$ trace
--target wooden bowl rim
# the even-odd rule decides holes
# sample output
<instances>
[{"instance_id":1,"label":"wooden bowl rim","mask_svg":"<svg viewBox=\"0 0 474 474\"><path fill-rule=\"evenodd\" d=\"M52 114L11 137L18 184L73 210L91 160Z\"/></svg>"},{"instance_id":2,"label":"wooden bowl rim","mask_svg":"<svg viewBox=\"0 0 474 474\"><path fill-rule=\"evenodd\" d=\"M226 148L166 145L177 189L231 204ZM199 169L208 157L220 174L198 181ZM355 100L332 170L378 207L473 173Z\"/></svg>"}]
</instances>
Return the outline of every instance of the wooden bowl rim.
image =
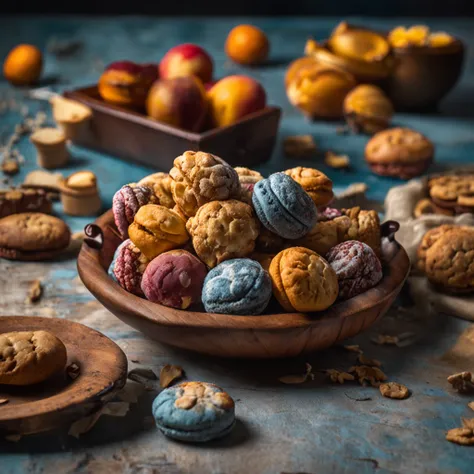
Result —
<instances>
[{"instance_id":1,"label":"wooden bowl rim","mask_svg":"<svg viewBox=\"0 0 474 474\"><path fill-rule=\"evenodd\" d=\"M284 330L300 328L316 327L328 321L337 318L343 320L383 302L391 298L392 293L404 283L410 271L410 263L405 250L398 243L393 242L397 249L395 253L384 266L384 276L381 282L375 287L351 299L337 303L326 310L318 313L284 313L242 316L180 310L153 303L143 298L130 294L117 283L111 279L106 270L100 263L100 251L90 247L87 243L83 243L78 259L77 264L79 275L84 284L95 295L100 293L98 298L106 307L115 309L139 319L150 320L161 325L171 327L240 330ZM110 209L94 222L103 230L107 227L113 229L113 213ZM402 280L396 279L394 269L398 267L404 268ZM382 293L382 298L377 297L378 293ZM100 289L94 292L93 287ZM95 270L93 276L91 270Z\"/></svg>"}]
</instances>

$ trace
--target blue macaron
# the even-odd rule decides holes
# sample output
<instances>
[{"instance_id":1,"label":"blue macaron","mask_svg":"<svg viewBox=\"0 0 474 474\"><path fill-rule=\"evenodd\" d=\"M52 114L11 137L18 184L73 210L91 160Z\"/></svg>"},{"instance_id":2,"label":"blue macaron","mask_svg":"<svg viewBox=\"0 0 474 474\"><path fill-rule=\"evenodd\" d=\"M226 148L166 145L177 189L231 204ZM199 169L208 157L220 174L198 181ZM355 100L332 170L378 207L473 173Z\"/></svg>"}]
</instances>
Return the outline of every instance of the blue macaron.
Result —
<instances>
[{"instance_id":1,"label":"blue macaron","mask_svg":"<svg viewBox=\"0 0 474 474\"><path fill-rule=\"evenodd\" d=\"M267 306L272 294L272 288L270 276L257 261L243 258L225 261L214 268L209 272L205 279L202 294L202 301L207 312L238 315L254 315L261 314Z\"/></svg>"},{"instance_id":2,"label":"blue macaron","mask_svg":"<svg viewBox=\"0 0 474 474\"><path fill-rule=\"evenodd\" d=\"M217 385L201 382L185 382L163 390L155 399L152 406L152 411L157 427L168 437L187 442L204 442L223 437L231 431L235 424L235 407L233 399Z\"/></svg>"},{"instance_id":3,"label":"blue macaron","mask_svg":"<svg viewBox=\"0 0 474 474\"><path fill-rule=\"evenodd\" d=\"M277 234L286 239L297 239L303 237L315 224L317 220L317 209L312 199L296 181L284 173L279 172L271 175L266 179L260 181L255 185L252 197L252 202L256 213L261 223L269 230Z\"/></svg>"}]
</instances>

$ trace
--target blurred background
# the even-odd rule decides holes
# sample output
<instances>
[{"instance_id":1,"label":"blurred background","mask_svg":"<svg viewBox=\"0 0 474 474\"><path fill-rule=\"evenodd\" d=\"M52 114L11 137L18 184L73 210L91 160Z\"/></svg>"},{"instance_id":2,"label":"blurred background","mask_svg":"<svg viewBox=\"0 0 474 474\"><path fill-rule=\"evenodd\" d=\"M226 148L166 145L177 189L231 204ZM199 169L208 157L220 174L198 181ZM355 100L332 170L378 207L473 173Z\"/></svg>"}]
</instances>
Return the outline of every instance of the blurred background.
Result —
<instances>
[{"instance_id":1,"label":"blurred background","mask_svg":"<svg viewBox=\"0 0 474 474\"><path fill-rule=\"evenodd\" d=\"M31 14L61 14L65 13L110 15L117 14L187 15L202 15L206 16L223 15L315 15L319 16L326 15L417 16L427 17L438 16L461 16L474 14L474 0L393 0L389 1L377 0L340 0L336 1L294 0L240 0L233 2L229 2L185 0L175 1L145 1L139 2L127 0L85 0L62 2L39 2L35 0L27 0L13 1L1 0L0 5L0 13Z\"/></svg>"}]
</instances>

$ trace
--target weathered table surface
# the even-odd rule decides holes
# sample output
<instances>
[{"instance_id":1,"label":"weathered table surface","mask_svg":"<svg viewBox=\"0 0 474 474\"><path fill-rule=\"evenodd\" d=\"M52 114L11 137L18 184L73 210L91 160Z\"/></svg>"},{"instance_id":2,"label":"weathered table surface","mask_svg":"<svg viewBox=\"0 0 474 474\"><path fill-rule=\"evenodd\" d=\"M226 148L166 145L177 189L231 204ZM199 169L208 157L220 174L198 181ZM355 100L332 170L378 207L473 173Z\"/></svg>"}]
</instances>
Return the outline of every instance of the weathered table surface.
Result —
<instances>
[{"instance_id":1,"label":"weathered table surface","mask_svg":"<svg viewBox=\"0 0 474 474\"><path fill-rule=\"evenodd\" d=\"M197 356L154 343L119 321L90 295L78 278L74 260L46 264L0 261L0 315L39 315L72 319L98 329L116 341L129 357L130 367L143 366L157 369L166 362L183 365L188 379L214 382L227 389L236 401L237 429L226 439L199 447L169 441L153 427L150 410L153 393L146 392L125 417L102 416L91 431L77 439L61 432L23 438L19 443L0 441L1 474L114 472L167 473L196 472L212 473L345 472L370 473L420 472L433 473L472 473L474 449L445 442L445 431L460 425L460 418L474 415L467 405L471 399L453 392L445 378L454 371L474 369L474 334L469 323L444 315L429 316L421 301L416 308L395 308L372 329L354 340L371 356L381 360L390 379L406 384L412 391L412 397L403 401L384 399L377 390L352 384L336 385L329 383L320 369L350 367L356 356L340 347L303 359L279 361L233 361ZM339 191L354 181L365 181L369 186L369 197L380 200L397 181L378 178L370 174L362 159L365 136L339 136L334 123L309 123L288 104L282 83L287 62L301 55L307 36L324 38L339 19L254 19L270 36L272 47L272 65L249 71L227 62L223 49L224 37L232 26L248 19L195 19L115 18L109 19L23 18L0 18L0 58L19 42L35 43L44 48L56 40L79 40L83 45L73 56L59 58L50 53L46 56L45 77L57 91L95 82L104 64L123 58L145 61L158 60L169 47L181 42L199 42L215 57L217 76L238 72L253 75L266 86L270 103L280 104L285 109L279 139L272 161L260 168L264 173L302 164L282 157L280 142L285 135L312 133L321 148L350 154L354 170L345 173L329 170L318 160L311 164L329 174ZM396 115L396 123L415 127L436 142L438 167L473 161L474 152L474 63L470 49L463 79L435 114L425 115ZM96 171L106 208L118 187L148 174L151 170L81 149L72 149L74 158L65 172L86 168ZM433 27L452 32L474 46L474 20L429 21ZM380 333L396 334L408 331L416 333L417 342L405 348L373 345L369 336ZM300 385L283 385L277 381L280 376L304 371L304 362L312 363L316 380ZM24 304L27 287L36 278L43 280L45 296L36 306ZM19 145L27 163L14 181L20 183L25 173L35 168L35 156L26 138ZM0 126L3 137L11 132L19 116L8 111L0 116ZM380 28L415 23L407 20L391 21L366 20L368 24ZM22 96L3 81L0 90L4 98ZM74 231L81 230L88 219L66 219ZM46 105L25 101L32 111Z\"/></svg>"}]
</instances>

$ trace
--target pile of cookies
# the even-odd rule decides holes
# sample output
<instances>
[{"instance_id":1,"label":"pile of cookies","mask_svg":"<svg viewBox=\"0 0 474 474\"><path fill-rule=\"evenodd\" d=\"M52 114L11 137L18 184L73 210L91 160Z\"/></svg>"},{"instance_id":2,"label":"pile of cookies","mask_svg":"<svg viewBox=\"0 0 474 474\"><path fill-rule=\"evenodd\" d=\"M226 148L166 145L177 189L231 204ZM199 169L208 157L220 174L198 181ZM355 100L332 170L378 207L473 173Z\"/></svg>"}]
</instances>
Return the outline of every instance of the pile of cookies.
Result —
<instances>
[{"instance_id":1,"label":"pile of cookies","mask_svg":"<svg viewBox=\"0 0 474 474\"><path fill-rule=\"evenodd\" d=\"M123 241L116 251L108 272L125 290L154 302L179 309L203 306L207 312L241 315L256 315L264 312L273 296L280 306L280 311L293 312L323 311L339 300L351 298L378 284L383 277L380 259L380 223L377 213L356 208L338 210L328 207L333 199L332 181L316 169L297 167L265 178L258 172L244 168L233 168L222 159L209 153L188 151L176 158L170 173L155 173L136 183L126 184L113 197L114 220Z\"/></svg>"}]
</instances>

